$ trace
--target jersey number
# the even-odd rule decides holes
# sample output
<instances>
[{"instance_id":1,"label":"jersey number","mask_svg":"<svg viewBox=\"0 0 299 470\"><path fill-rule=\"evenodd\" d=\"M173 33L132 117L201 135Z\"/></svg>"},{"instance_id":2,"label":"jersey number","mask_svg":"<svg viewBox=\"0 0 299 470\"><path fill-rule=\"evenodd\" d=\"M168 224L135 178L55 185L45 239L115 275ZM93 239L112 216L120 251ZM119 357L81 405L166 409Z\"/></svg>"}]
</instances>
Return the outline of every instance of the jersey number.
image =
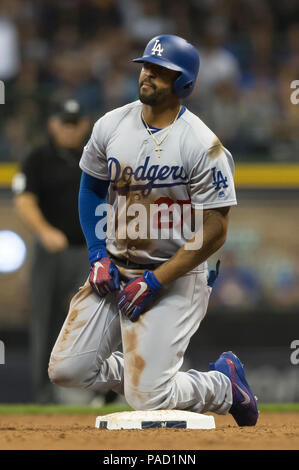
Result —
<instances>
[{"instance_id":1,"label":"jersey number","mask_svg":"<svg viewBox=\"0 0 299 470\"><path fill-rule=\"evenodd\" d=\"M153 222L153 228L157 229L169 228L169 229L173 228L173 221L171 220L171 216L172 212L171 207L174 203L172 199L168 197L160 197L153 203L159 205L163 204L167 204L168 209L162 209L157 212L154 217ZM176 203L181 207L185 204L191 205L191 200L177 200ZM183 214L181 214L181 218L180 223L181 227L183 227ZM164 221L160 220L164 217L167 219Z\"/></svg>"}]
</instances>

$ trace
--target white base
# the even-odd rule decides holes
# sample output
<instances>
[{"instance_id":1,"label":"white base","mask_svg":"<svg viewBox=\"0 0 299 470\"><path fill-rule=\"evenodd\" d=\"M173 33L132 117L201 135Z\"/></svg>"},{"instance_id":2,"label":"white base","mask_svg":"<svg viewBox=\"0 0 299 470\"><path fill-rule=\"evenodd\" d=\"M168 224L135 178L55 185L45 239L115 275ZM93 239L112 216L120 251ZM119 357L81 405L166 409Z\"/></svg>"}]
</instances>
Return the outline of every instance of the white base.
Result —
<instances>
[{"instance_id":1,"label":"white base","mask_svg":"<svg viewBox=\"0 0 299 470\"><path fill-rule=\"evenodd\" d=\"M155 410L153 411L133 411L114 413L103 416L98 416L96 419L95 427L101 429L115 430L128 429L170 428L191 429L216 429L214 417L196 413L179 410Z\"/></svg>"}]
</instances>

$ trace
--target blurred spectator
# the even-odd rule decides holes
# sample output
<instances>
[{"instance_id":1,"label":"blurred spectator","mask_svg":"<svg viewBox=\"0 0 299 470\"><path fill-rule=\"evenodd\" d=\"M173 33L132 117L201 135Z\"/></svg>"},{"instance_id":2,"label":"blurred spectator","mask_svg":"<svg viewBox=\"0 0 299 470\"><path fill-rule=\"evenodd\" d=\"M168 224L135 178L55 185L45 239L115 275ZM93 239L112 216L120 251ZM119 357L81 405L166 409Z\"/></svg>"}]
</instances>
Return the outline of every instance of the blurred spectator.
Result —
<instances>
[{"instance_id":1,"label":"blurred spectator","mask_svg":"<svg viewBox=\"0 0 299 470\"><path fill-rule=\"evenodd\" d=\"M297 0L284 0L282 3L281 0L271 0L271 9L273 13L273 19L276 27L276 31L283 33L285 33L291 23L295 22L299 23L299 9Z\"/></svg>"},{"instance_id":2,"label":"blurred spectator","mask_svg":"<svg viewBox=\"0 0 299 470\"><path fill-rule=\"evenodd\" d=\"M289 27L287 31L286 38L286 60L290 63L297 66L298 68L299 62L299 19L297 23L292 23Z\"/></svg>"},{"instance_id":3,"label":"blurred spectator","mask_svg":"<svg viewBox=\"0 0 299 470\"><path fill-rule=\"evenodd\" d=\"M102 88L99 81L98 81L93 78L88 58L84 55L82 51L78 50L76 51L68 52L55 56L54 57L49 69L50 73L52 73L52 99L59 101L66 99L71 96L78 100L85 111L90 114L99 112L103 103L102 92Z\"/></svg>"},{"instance_id":4,"label":"blurred spectator","mask_svg":"<svg viewBox=\"0 0 299 470\"><path fill-rule=\"evenodd\" d=\"M26 125L22 117L15 117L6 120L3 128L4 134L4 138L0 142L0 161L4 161L7 162L16 160L16 156L21 159L29 149L29 144L26 131Z\"/></svg>"},{"instance_id":5,"label":"blurred spectator","mask_svg":"<svg viewBox=\"0 0 299 470\"><path fill-rule=\"evenodd\" d=\"M299 122L299 105L293 104L290 97L292 92L291 83L299 77L299 49L298 45L294 44L294 39L299 40L299 24L291 28L290 31L288 46L288 53L284 62L281 66L278 75L278 95L281 112L281 119L277 122L275 136L275 145L273 148L273 157L280 160L289 161L298 161L299 147L298 122Z\"/></svg>"},{"instance_id":6,"label":"blurred spectator","mask_svg":"<svg viewBox=\"0 0 299 470\"><path fill-rule=\"evenodd\" d=\"M117 0L78 0L78 29L83 38L88 37L90 38L100 31L105 31L109 28L113 28L120 27L123 22L120 6Z\"/></svg>"},{"instance_id":7,"label":"blurred spectator","mask_svg":"<svg viewBox=\"0 0 299 470\"><path fill-rule=\"evenodd\" d=\"M238 161L242 160L242 156L248 154L254 154L258 155L265 160L271 151L273 135L273 129L278 118L278 111L268 89L264 83L258 83L255 88L241 92L234 80L224 80L218 82L209 101L209 105L202 113L205 122L214 129L216 134L224 145L237 156Z\"/></svg>"},{"instance_id":8,"label":"blurred spectator","mask_svg":"<svg viewBox=\"0 0 299 470\"><path fill-rule=\"evenodd\" d=\"M170 18L163 15L161 7L161 3L157 0L151 0L150 2L146 0L122 0L118 3L121 6L125 21L124 25L128 33L135 39L143 43L155 36L162 34L162 32L169 34L175 34L174 25Z\"/></svg>"},{"instance_id":9,"label":"blurred spectator","mask_svg":"<svg viewBox=\"0 0 299 470\"><path fill-rule=\"evenodd\" d=\"M239 266L234 252L227 251L222 254L220 272L211 297L211 307L223 306L232 309L236 309L236 313L242 310L247 311L258 306L262 299L262 289L261 283L256 273L247 266Z\"/></svg>"},{"instance_id":10,"label":"blurred spectator","mask_svg":"<svg viewBox=\"0 0 299 470\"><path fill-rule=\"evenodd\" d=\"M209 127L213 128L215 133L222 143L233 152L239 151L243 143L239 136L241 116L241 100L240 91L234 80L222 80L215 85L214 92L210 98L208 107L203 110L202 115L204 120Z\"/></svg>"},{"instance_id":11,"label":"blurred spectator","mask_svg":"<svg viewBox=\"0 0 299 470\"><path fill-rule=\"evenodd\" d=\"M247 90L241 93L240 108L240 123L238 139L239 145L237 149L240 153L240 159L246 159L246 155L256 155L257 159L265 161L271 159L273 144L273 136L275 132L276 124L280 117L280 112L278 108L277 103L273 96L274 94L264 81L259 81L253 89Z\"/></svg>"},{"instance_id":12,"label":"blurred spectator","mask_svg":"<svg viewBox=\"0 0 299 470\"><path fill-rule=\"evenodd\" d=\"M299 273L297 260L284 252L283 249L274 251L269 248L263 255L263 262L259 267L259 272L256 274L263 279L264 289L267 303L272 303L276 306L285 308L294 306L299 304L299 289L298 291Z\"/></svg>"},{"instance_id":13,"label":"blurred spectator","mask_svg":"<svg viewBox=\"0 0 299 470\"><path fill-rule=\"evenodd\" d=\"M213 19L209 20L205 26L205 33L202 42L199 47L200 59L199 88L199 93L202 98L206 100L214 90L218 82L233 80L237 81L240 76L240 71L238 63L234 56L224 47L227 33L226 24L220 17L214 17Z\"/></svg>"},{"instance_id":14,"label":"blurred spectator","mask_svg":"<svg viewBox=\"0 0 299 470\"><path fill-rule=\"evenodd\" d=\"M191 18L190 3L188 4L179 0L173 0L167 5L166 3L167 12L171 21L173 26L172 31L177 35L185 38L188 40L192 33Z\"/></svg>"},{"instance_id":15,"label":"blurred spectator","mask_svg":"<svg viewBox=\"0 0 299 470\"><path fill-rule=\"evenodd\" d=\"M131 58L141 53L146 40L160 33L178 34L198 45L201 62L198 82L192 96L186 100L186 106L210 122L214 121L224 143L238 153L238 159L249 160L299 161L297 127L299 107L290 102L290 82L299 78L299 5L297 0L287 0L282 4L277 0L191 0L185 3L178 0L89 0L45 0L38 2L31 0L2 0L0 7L0 79L6 81L6 106L2 106L0 120L0 160L19 160L26 146L26 139L35 144L39 142L45 124L49 103L53 99L62 100L72 96L79 100L84 109L95 117L128 101L136 99L136 67L129 62ZM12 142L12 134L18 140ZM24 124L19 124L23 116ZM17 129L13 131L13 121Z\"/></svg>"},{"instance_id":16,"label":"blurred spectator","mask_svg":"<svg viewBox=\"0 0 299 470\"><path fill-rule=\"evenodd\" d=\"M1 0L0 9L0 79L5 81L13 79L18 73L20 66L20 49L18 33L12 17L15 10L14 7L16 2L10 2L7 0Z\"/></svg>"},{"instance_id":17,"label":"blurred spectator","mask_svg":"<svg viewBox=\"0 0 299 470\"><path fill-rule=\"evenodd\" d=\"M275 83L275 45L274 36L272 28L267 28L264 26L253 26L248 33L248 37L245 42L246 52L246 58L241 59L243 67L241 83L242 88L254 88L258 82L262 82L271 89Z\"/></svg>"},{"instance_id":18,"label":"blurred spectator","mask_svg":"<svg viewBox=\"0 0 299 470\"><path fill-rule=\"evenodd\" d=\"M59 112L52 115L48 122L49 138L47 143L34 149L22 165L22 173L14 177L13 188L16 194L16 207L18 215L33 232L36 238L35 249L32 271L32 315L30 321L30 337L32 366L35 400L40 403L55 402L55 397L52 384L49 383L47 371L49 356L67 313L67 307L70 299L79 286L83 284L88 274L89 266L84 237L79 222L77 206L77 196L81 174L78 162L91 125L89 119L82 114L79 103L74 100L67 100Z\"/></svg>"}]
</instances>

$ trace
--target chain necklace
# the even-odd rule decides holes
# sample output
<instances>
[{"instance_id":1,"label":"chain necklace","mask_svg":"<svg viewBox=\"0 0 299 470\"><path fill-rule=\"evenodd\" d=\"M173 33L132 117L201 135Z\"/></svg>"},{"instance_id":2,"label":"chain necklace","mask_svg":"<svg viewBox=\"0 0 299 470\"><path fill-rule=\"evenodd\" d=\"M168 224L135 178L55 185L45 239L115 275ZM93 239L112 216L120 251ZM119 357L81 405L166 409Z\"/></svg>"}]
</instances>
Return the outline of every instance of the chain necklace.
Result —
<instances>
[{"instance_id":1,"label":"chain necklace","mask_svg":"<svg viewBox=\"0 0 299 470\"><path fill-rule=\"evenodd\" d=\"M175 123L178 118L179 114L181 110L181 106L180 106L177 114L168 131L161 141L159 143L158 141L153 134L144 118L143 113L142 114L142 118L145 124L146 124L146 128L149 133L154 141L156 143L157 147L155 150L157 153L158 158L160 158L162 149L161 148L162 143L164 142L171 131Z\"/></svg>"}]
</instances>

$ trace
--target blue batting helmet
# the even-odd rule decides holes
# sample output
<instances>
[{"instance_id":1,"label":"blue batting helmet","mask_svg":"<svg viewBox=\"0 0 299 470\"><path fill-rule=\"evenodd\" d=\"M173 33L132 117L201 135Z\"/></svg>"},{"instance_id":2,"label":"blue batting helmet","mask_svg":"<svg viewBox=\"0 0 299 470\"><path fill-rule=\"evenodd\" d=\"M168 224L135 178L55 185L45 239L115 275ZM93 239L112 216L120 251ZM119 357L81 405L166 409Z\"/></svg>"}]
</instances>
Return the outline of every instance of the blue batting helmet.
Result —
<instances>
[{"instance_id":1,"label":"blue batting helmet","mask_svg":"<svg viewBox=\"0 0 299 470\"><path fill-rule=\"evenodd\" d=\"M180 72L180 76L175 81L173 87L174 92L179 98L183 98L189 95L193 91L199 68L199 55L195 47L182 38L174 35L161 35L153 38L146 46L143 56L132 60L135 62L146 62L153 63L174 71Z\"/></svg>"}]
</instances>

